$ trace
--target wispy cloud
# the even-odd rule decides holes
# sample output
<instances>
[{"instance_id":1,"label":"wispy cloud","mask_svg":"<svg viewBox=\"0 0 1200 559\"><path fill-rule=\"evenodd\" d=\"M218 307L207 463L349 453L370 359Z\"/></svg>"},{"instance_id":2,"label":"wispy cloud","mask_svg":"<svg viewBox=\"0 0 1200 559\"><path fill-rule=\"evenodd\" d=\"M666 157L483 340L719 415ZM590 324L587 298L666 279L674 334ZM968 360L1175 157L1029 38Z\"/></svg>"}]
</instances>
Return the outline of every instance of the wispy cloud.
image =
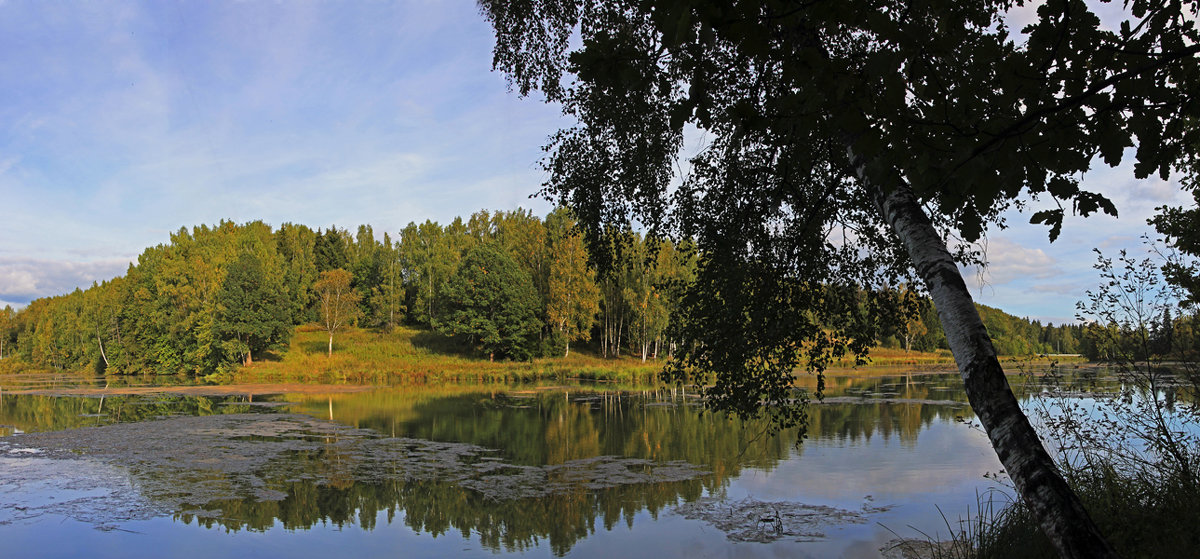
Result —
<instances>
[{"instance_id":1,"label":"wispy cloud","mask_svg":"<svg viewBox=\"0 0 1200 559\"><path fill-rule=\"evenodd\" d=\"M57 260L0 258L0 301L17 305L23 305L36 298L56 295L69 292L80 286L87 286L95 282L106 281L126 273L130 260L115 259L79 262Z\"/></svg>"},{"instance_id":2,"label":"wispy cloud","mask_svg":"<svg viewBox=\"0 0 1200 559\"><path fill-rule=\"evenodd\" d=\"M557 108L510 94L503 77L490 71L492 34L474 5L419 2L329 4L221 3L99 3L75 6L17 2L0 7L0 46L13 63L0 68L0 124L0 181L7 220L0 220L0 257L32 259L130 258L146 247L166 241L166 231L222 219L302 222L313 226L373 224L377 231L399 231L408 221L445 220L480 209L528 206L543 177L535 164L546 137L563 123Z\"/></svg>"},{"instance_id":3,"label":"wispy cloud","mask_svg":"<svg viewBox=\"0 0 1200 559\"><path fill-rule=\"evenodd\" d=\"M491 71L492 32L472 2L449 3L414 0L382 3L156 2L0 3L0 118L0 300L16 301L68 291L117 274L146 247L166 242L170 231L223 219L305 223L314 227L372 224L377 232L398 232L408 221L447 220L481 209L548 208L544 202L529 199L545 178L537 163L547 136L567 124L558 108L509 93L504 77ZM1135 181L1128 162L1117 170L1099 166L1083 177L1084 187L1112 197L1121 216L1067 217L1061 239L1049 245L1044 228L1026 225L1030 214L1008 213L1011 228L992 233L985 289L977 289L984 302L1027 316L1072 316L1071 285L1085 289L1092 281L1093 247L1138 239L1156 206L1186 203L1176 183L1154 179ZM1034 14L1036 2L1010 16L1016 30ZM705 144L703 133L688 130L688 156Z\"/></svg>"},{"instance_id":4,"label":"wispy cloud","mask_svg":"<svg viewBox=\"0 0 1200 559\"><path fill-rule=\"evenodd\" d=\"M993 286L1004 285L1018 280L1039 279L1054 277L1061 273L1056 261L1039 248L1026 248L1002 236L989 239L983 247L987 264L981 275L986 284ZM976 274L980 272L976 267L970 267L965 271L969 274Z\"/></svg>"}]
</instances>

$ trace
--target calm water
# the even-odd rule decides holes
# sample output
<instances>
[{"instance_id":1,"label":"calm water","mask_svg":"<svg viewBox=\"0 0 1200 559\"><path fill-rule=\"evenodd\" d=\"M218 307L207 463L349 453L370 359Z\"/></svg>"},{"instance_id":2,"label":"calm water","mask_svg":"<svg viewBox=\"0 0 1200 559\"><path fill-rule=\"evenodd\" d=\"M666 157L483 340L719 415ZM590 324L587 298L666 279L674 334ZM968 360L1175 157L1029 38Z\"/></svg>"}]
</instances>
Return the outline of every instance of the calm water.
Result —
<instances>
[{"instance_id":1,"label":"calm water","mask_svg":"<svg viewBox=\"0 0 1200 559\"><path fill-rule=\"evenodd\" d=\"M9 394L0 397L0 431L0 446L0 532L6 557L214 557L440 556L695 557L879 557L881 547L897 537L946 534L946 524L966 515L996 483L984 476L1001 468L983 433L970 425L973 418L954 374L829 381L827 402L812 407L808 440L796 447L794 431L767 437L762 424L745 424L701 411L692 398L661 391L615 393L592 387L389 389L326 395L298 394L248 398L133 396L100 398ZM112 457L61 460L29 448L22 433L151 420L168 416L250 414L297 413L361 430L352 435L305 435L307 447L289 450L252 467L255 484L276 496L231 494L199 505L179 506L162 487L221 482L226 473L218 466L187 470L145 466L129 469ZM579 482L534 498L490 493L473 478L451 469L417 479L411 461L389 462L345 441L416 447L423 441L459 444L475 453L464 459L474 468L483 460L499 464L498 473L532 471L552 480L600 456L645 460L624 465L620 471L651 472L653 463L684 462L707 473L671 481ZM772 515L781 519L797 509L822 520L778 537ZM105 508L133 499L147 511L165 503L175 508L147 515L105 514ZM755 513L741 532L694 511L726 511L725 517Z\"/></svg>"}]
</instances>

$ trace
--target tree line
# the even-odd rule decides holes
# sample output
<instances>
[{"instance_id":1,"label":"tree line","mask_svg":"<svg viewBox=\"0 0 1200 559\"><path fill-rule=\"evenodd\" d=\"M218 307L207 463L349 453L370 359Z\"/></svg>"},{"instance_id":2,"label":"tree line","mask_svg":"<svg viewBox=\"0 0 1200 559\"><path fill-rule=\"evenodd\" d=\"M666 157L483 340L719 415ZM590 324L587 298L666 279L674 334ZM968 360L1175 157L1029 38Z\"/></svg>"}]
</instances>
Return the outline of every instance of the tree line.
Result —
<instances>
[{"instance_id":1,"label":"tree line","mask_svg":"<svg viewBox=\"0 0 1200 559\"><path fill-rule=\"evenodd\" d=\"M378 239L370 225L360 225L354 233L336 226L322 230L286 222L276 230L261 221L239 224L228 221L178 230L167 242L145 250L123 276L66 294L38 299L19 311L6 307L0 314L0 355L55 369L121 373L210 374L251 360L265 350L286 344L295 325L316 322L327 325L331 335L347 321L359 327L388 330L402 323L456 335L486 356L519 359L570 352L570 344L597 335L601 353L610 357L632 352L645 359L658 357L668 345L664 337L673 299L672 283L686 281L696 259L687 249L629 232L613 238L613 267L601 275L591 266L581 233L567 209L554 210L543 219L524 209L505 212L482 211L444 225L431 221L407 224L397 240L386 233ZM331 305L326 296L341 284L348 284L350 305Z\"/></svg>"},{"instance_id":2,"label":"tree line","mask_svg":"<svg viewBox=\"0 0 1200 559\"><path fill-rule=\"evenodd\" d=\"M370 225L360 225L354 232L334 226L322 230L287 222L276 229L260 221L239 224L228 221L179 230L165 243L145 250L123 276L60 296L37 299L18 312L6 307L0 314L0 357L13 356L37 366L65 370L92 370L98 373L208 374L251 362L264 351L287 344L295 325L318 322L330 332L329 351L333 351L335 332L349 324L387 331L402 323L459 337L482 356L513 359L570 354L572 342L589 342L602 357L629 355L645 360L669 356L676 347L669 327L685 285L694 279L699 256L693 245L648 238L632 231L608 235L598 254L591 255L571 213L560 207L542 219L527 210L480 212L444 225L431 221L407 224L397 240L385 233L378 239ZM981 312L1001 354L1076 353L1081 349L1081 326L1046 326L981 306ZM882 296L904 300L910 318L879 330L878 345L930 352L947 346L937 314L928 299L902 288Z\"/></svg>"},{"instance_id":3,"label":"tree line","mask_svg":"<svg viewBox=\"0 0 1200 559\"><path fill-rule=\"evenodd\" d=\"M976 307L998 354L1016 356L1038 354L1077 354L1092 355L1094 344L1086 335L1087 329L1085 325L1074 323L1063 323L1056 325L1051 322L1043 324L1040 320L1014 316L999 309L976 303ZM900 309L908 315L904 320L885 325L880 334L879 343L882 347L929 352L949 348L936 309L928 297L920 296L902 288L894 295L901 300Z\"/></svg>"}]
</instances>

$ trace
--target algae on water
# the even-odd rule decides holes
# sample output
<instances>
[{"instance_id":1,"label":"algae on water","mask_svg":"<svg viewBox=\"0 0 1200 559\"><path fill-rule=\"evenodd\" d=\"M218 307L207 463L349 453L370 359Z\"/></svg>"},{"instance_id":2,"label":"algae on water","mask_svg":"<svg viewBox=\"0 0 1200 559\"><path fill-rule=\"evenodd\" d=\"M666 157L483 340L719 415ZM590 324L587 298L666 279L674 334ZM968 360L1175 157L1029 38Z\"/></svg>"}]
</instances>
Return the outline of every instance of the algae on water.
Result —
<instances>
[{"instance_id":1,"label":"algae on water","mask_svg":"<svg viewBox=\"0 0 1200 559\"><path fill-rule=\"evenodd\" d=\"M283 500L287 495L282 484L302 479L320 485L354 482L419 481L451 482L494 500L537 498L579 490L597 490L624 485L680 481L696 478L708 472L682 461L654 462L642 459L602 456L543 466L514 465L496 456L496 451L475 445L381 436L375 432L295 414L234 414L184 417L12 436L0 444L7 479L0 487L0 506L20 513L0 520L0 524L56 513L98 525L177 512L206 516L205 507L218 502L249 497L257 501ZM66 492L78 487L89 494L85 497L30 504L29 484L40 485L48 492ZM37 458L26 458L35 449Z\"/></svg>"}]
</instances>

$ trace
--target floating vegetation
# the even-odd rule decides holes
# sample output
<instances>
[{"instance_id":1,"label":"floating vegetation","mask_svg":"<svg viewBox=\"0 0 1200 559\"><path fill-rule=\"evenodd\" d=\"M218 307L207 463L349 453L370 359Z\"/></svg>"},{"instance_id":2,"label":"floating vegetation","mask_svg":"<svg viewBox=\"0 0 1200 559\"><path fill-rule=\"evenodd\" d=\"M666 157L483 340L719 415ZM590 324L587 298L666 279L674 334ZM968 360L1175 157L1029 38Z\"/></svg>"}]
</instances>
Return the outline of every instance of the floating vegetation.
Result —
<instances>
[{"instance_id":1,"label":"floating vegetation","mask_svg":"<svg viewBox=\"0 0 1200 559\"><path fill-rule=\"evenodd\" d=\"M935 541L927 539L920 539L908 538L891 540L880 550L884 559L935 559L943 557L950 557L971 556L960 541Z\"/></svg>"},{"instance_id":2,"label":"floating vegetation","mask_svg":"<svg viewBox=\"0 0 1200 559\"><path fill-rule=\"evenodd\" d=\"M7 449L0 442L0 471L5 472L0 481L0 526L26 523L47 514L55 514L93 525L101 530L113 530L120 523L166 515L170 512L140 494L124 469L87 459L67 460L46 458L28 448Z\"/></svg>"},{"instance_id":3,"label":"floating vegetation","mask_svg":"<svg viewBox=\"0 0 1200 559\"><path fill-rule=\"evenodd\" d=\"M299 480L332 487L359 482L368 483L437 481L453 483L491 500L524 499L637 484L683 481L700 477L708 472L684 461L658 462L643 459L601 456L542 466L513 465L496 456L495 451L476 445L379 436L376 432L294 414L233 414L211 416L175 417L151 421L17 435L0 444L6 470L16 472L0 486L0 507L20 512L0 523L32 518L44 514L59 514L102 527L126 520L183 512L198 516L220 515L215 508L221 501L250 498L256 501L280 501L287 497L287 484ZM32 504L29 488L41 484L49 494L80 488L87 494L79 498ZM12 465L30 455L32 450L40 450L36 464Z\"/></svg>"},{"instance_id":4,"label":"floating vegetation","mask_svg":"<svg viewBox=\"0 0 1200 559\"><path fill-rule=\"evenodd\" d=\"M705 521L725 533L731 541L767 543L786 538L799 542L817 541L825 538L823 528L834 525L863 523L867 521L867 515L886 511L889 507L873 507L865 505L859 512L827 506L785 501L762 501L749 497L736 502L709 497L681 505L675 509L677 513L688 519Z\"/></svg>"},{"instance_id":5,"label":"floating vegetation","mask_svg":"<svg viewBox=\"0 0 1200 559\"><path fill-rule=\"evenodd\" d=\"M865 393L861 396L841 396L825 397L817 403L822 404L861 404L865 400L869 400L873 403L901 404L943 406L961 408L969 408L969 403L965 401L923 398L904 398L885 395L894 393L879 393L875 395Z\"/></svg>"}]
</instances>

